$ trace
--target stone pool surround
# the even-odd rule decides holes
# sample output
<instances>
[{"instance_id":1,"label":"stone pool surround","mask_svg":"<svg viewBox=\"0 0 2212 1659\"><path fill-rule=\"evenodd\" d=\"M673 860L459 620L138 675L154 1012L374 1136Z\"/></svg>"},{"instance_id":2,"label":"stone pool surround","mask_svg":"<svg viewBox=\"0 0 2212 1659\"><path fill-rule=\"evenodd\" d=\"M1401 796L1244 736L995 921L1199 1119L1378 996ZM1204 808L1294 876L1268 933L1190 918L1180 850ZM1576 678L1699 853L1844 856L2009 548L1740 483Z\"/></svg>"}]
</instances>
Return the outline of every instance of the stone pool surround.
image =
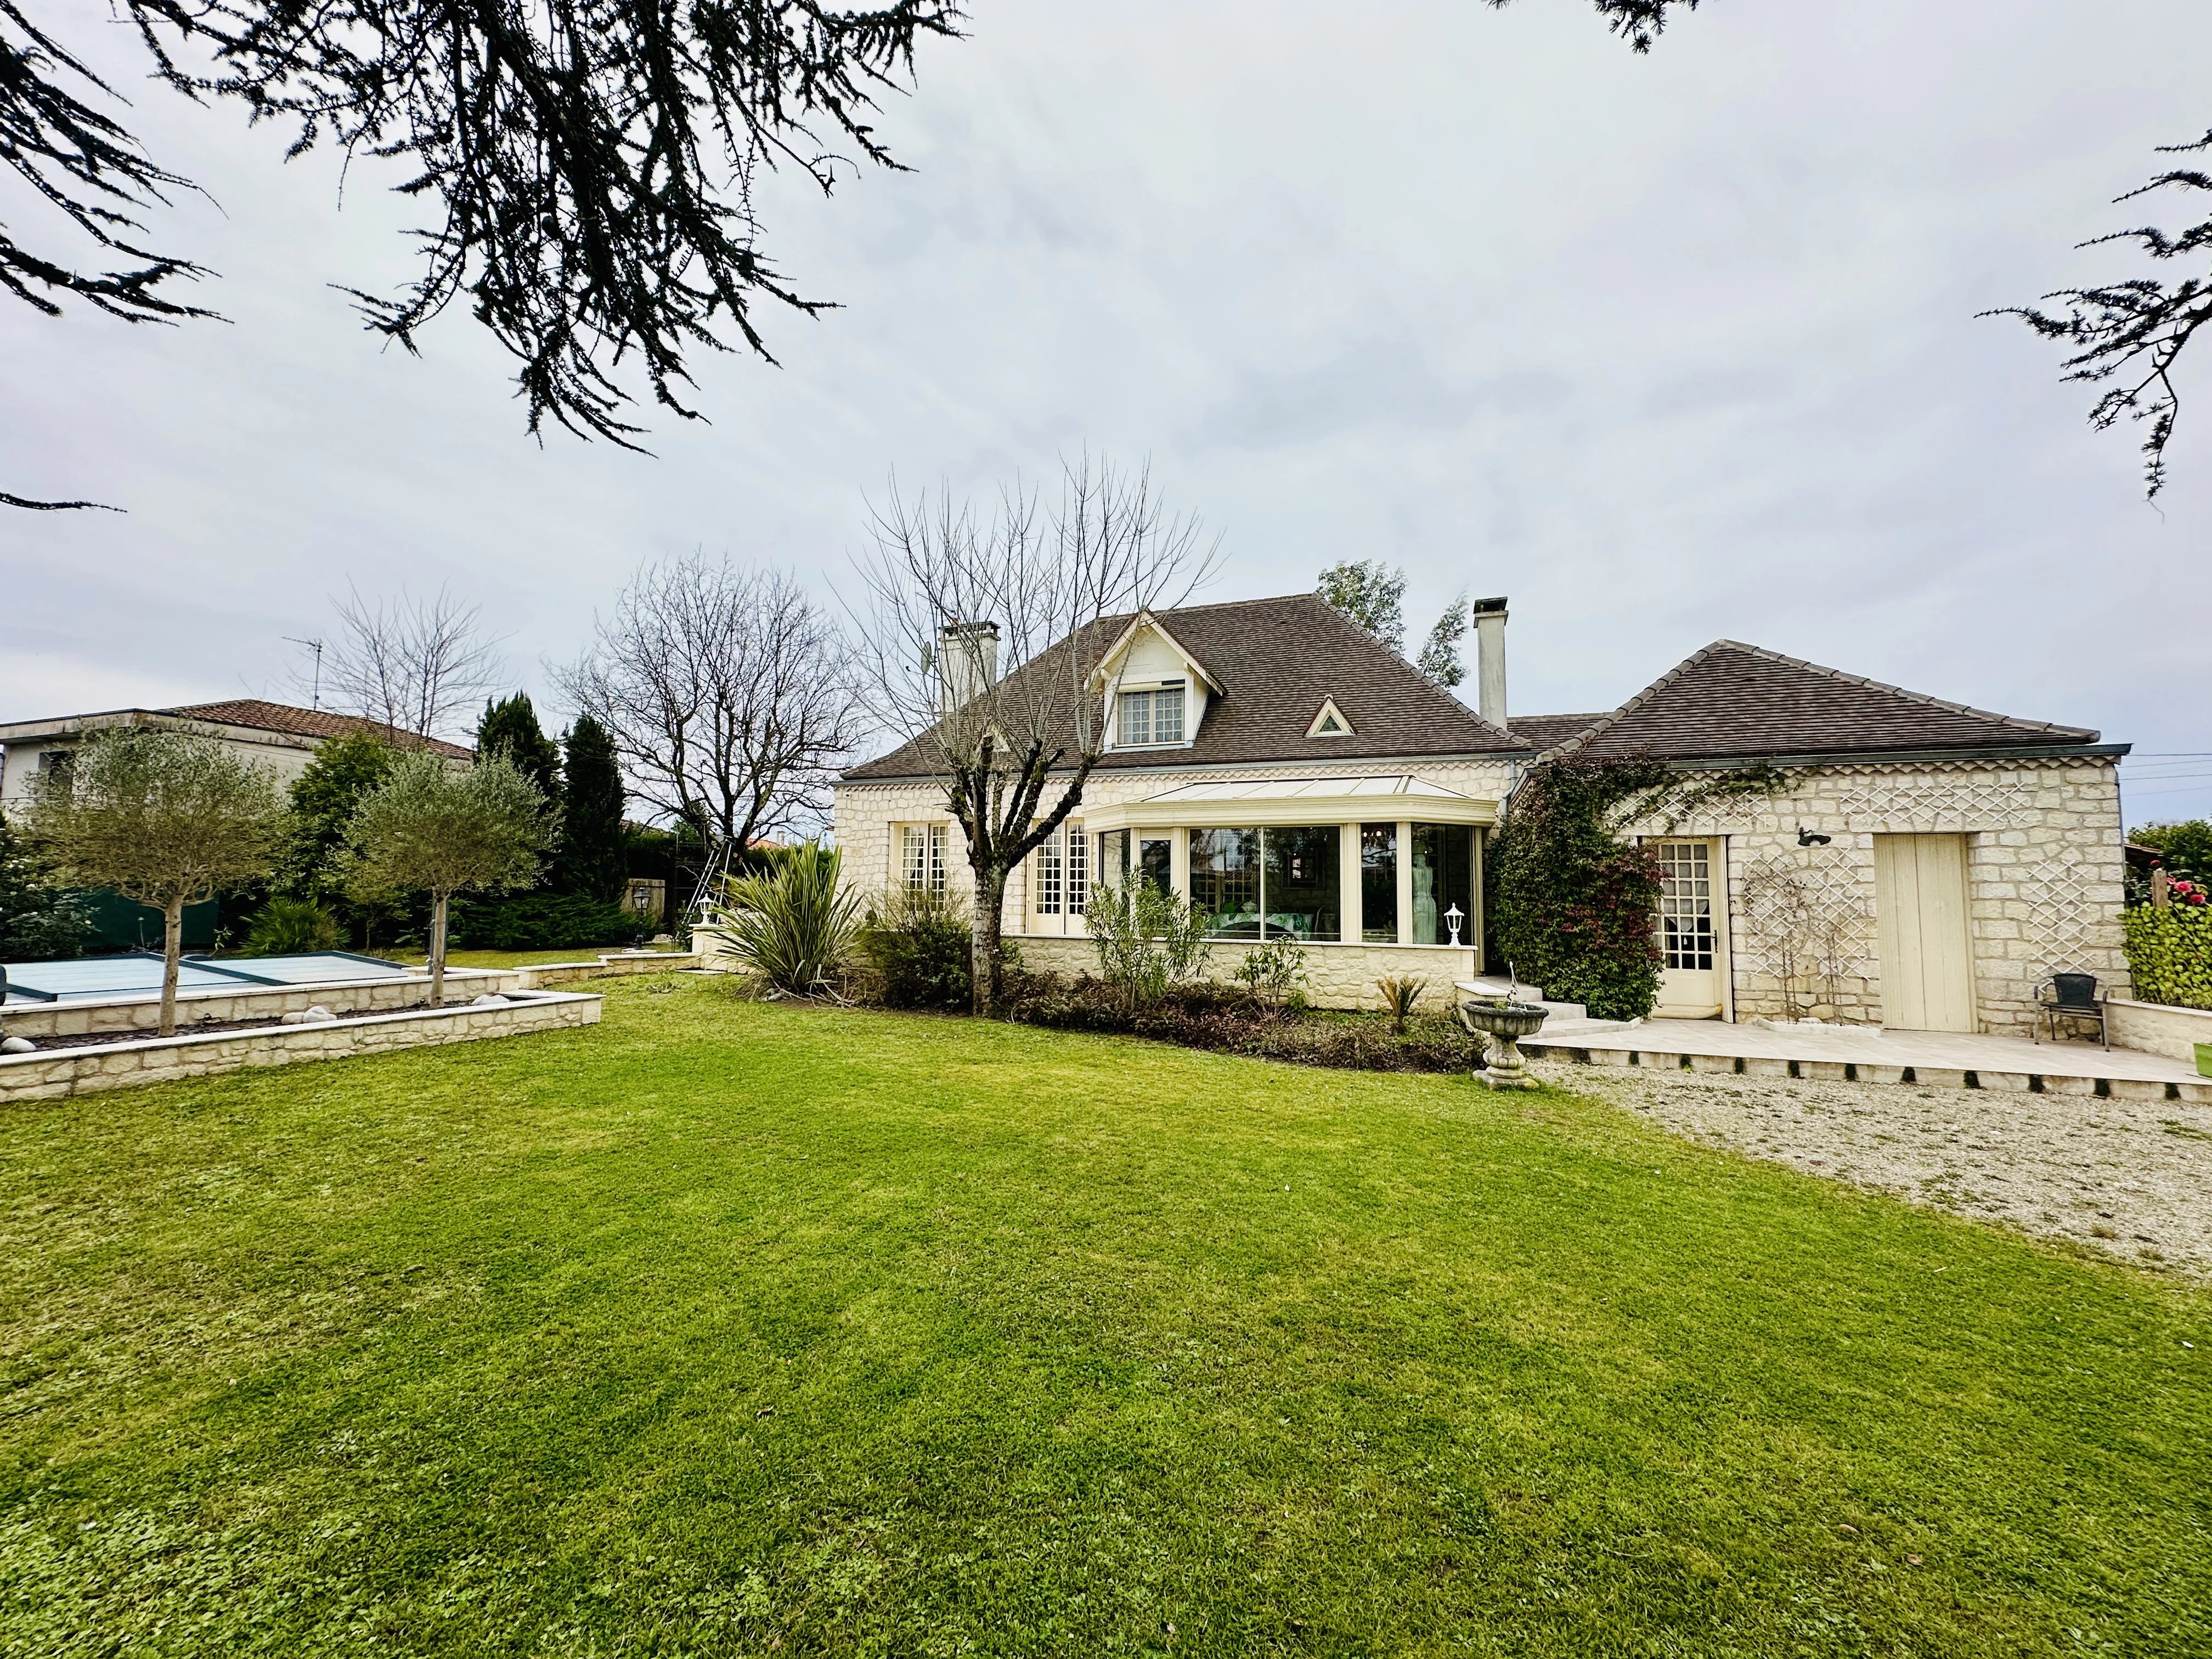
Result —
<instances>
[{"instance_id":1,"label":"stone pool surround","mask_svg":"<svg viewBox=\"0 0 2212 1659\"><path fill-rule=\"evenodd\" d=\"M481 1039L599 1023L603 999L596 994L557 991L519 992L521 1000L480 1008L463 1000L437 1009L367 1013L308 1024L270 1026L139 1039L0 1057L0 1103L46 1099L241 1069ZM471 981L467 996L483 995L485 988L480 980ZM265 1003L252 1012L269 1012Z\"/></svg>"}]
</instances>

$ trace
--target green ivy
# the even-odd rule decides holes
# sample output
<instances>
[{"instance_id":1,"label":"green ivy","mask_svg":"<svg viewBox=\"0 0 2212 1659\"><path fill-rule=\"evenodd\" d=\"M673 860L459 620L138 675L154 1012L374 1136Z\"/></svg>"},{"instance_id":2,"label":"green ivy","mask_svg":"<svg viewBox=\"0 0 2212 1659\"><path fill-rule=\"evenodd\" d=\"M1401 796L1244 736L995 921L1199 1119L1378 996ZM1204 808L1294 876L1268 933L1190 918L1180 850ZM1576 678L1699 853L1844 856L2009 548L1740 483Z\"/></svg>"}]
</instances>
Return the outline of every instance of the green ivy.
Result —
<instances>
[{"instance_id":1,"label":"green ivy","mask_svg":"<svg viewBox=\"0 0 2212 1659\"><path fill-rule=\"evenodd\" d=\"M2136 998L2147 1001L2187 1007L2212 1009L2212 905L2160 908L2147 905L2132 908L2124 912L2125 949Z\"/></svg>"},{"instance_id":2,"label":"green ivy","mask_svg":"<svg viewBox=\"0 0 2212 1659\"><path fill-rule=\"evenodd\" d=\"M1656 935L1661 874L1654 856L1626 840L1623 831L1632 823L1669 823L1715 799L1781 792L1787 778L1766 763L1710 774L1684 773L1647 757L1589 762L1571 758L1539 766L1516 791L1490 850L1492 956L1509 961L1519 979L1540 987L1549 1000L1585 1004L1593 1018L1632 1019L1646 1017L1656 1003L1662 958Z\"/></svg>"}]
</instances>

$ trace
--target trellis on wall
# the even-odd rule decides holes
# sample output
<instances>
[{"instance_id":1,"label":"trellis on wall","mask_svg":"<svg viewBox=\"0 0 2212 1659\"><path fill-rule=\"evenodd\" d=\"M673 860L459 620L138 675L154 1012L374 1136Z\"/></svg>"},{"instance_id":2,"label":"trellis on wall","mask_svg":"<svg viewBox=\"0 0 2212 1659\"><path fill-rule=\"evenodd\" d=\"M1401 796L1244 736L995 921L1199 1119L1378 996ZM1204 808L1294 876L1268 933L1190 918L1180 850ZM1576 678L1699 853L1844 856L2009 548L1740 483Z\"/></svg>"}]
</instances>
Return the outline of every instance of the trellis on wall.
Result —
<instances>
[{"instance_id":1,"label":"trellis on wall","mask_svg":"<svg viewBox=\"0 0 2212 1659\"><path fill-rule=\"evenodd\" d=\"M1778 985L1785 1018L1798 1019L1824 1006L1838 1015L1844 1006L1846 983L1871 977L1872 908L1854 871L1835 860L1777 856L1760 860L1747 867L1742 882L1739 951Z\"/></svg>"}]
</instances>

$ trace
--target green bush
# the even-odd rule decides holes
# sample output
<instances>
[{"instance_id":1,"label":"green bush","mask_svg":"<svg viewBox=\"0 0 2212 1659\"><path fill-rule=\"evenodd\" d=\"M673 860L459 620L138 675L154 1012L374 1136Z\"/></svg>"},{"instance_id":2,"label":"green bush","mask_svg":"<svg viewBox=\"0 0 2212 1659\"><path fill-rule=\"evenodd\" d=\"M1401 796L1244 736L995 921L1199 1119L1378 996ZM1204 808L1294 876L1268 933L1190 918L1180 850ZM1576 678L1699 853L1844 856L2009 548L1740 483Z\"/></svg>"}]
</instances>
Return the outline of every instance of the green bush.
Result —
<instances>
[{"instance_id":1,"label":"green bush","mask_svg":"<svg viewBox=\"0 0 2212 1659\"><path fill-rule=\"evenodd\" d=\"M1249 988L1255 997L1271 1006L1279 1006L1307 981L1304 950L1290 939L1277 937L1250 949L1233 972L1235 980Z\"/></svg>"},{"instance_id":2,"label":"green bush","mask_svg":"<svg viewBox=\"0 0 2212 1659\"><path fill-rule=\"evenodd\" d=\"M2140 826L2126 836L2135 845L2154 848L2160 854L2162 865L2170 875L2185 875L2212 880L2212 823L2198 819L2177 823Z\"/></svg>"},{"instance_id":3,"label":"green bush","mask_svg":"<svg viewBox=\"0 0 2212 1659\"><path fill-rule=\"evenodd\" d=\"M500 899L457 899L452 902L448 935L453 948L508 951L602 948L635 944L658 928L657 918L641 916L623 906L580 894L532 894Z\"/></svg>"},{"instance_id":4,"label":"green bush","mask_svg":"<svg viewBox=\"0 0 2212 1659\"><path fill-rule=\"evenodd\" d=\"M2165 908L2141 905L2126 910L2123 917L2126 953L2136 995L2142 1000L2188 1007L2212 1009L2212 906L2178 905Z\"/></svg>"},{"instance_id":5,"label":"green bush","mask_svg":"<svg viewBox=\"0 0 2212 1659\"><path fill-rule=\"evenodd\" d=\"M969 914L960 902L927 889L916 890L902 886L872 899L858 935L859 953L877 977L877 997L887 1007L966 1009L972 1001L972 934Z\"/></svg>"},{"instance_id":6,"label":"green bush","mask_svg":"<svg viewBox=\"0 0 2212 1659\"><path fill-rule=\"evenodd\" d=\"M78 957L94 937L82 905L73 894L45 881L35 862L4 817L0 817L0 962L46 961Z\"/></svg>"},{"instance_id":7,"label":"green bush","mask_svg":"<svg viewBox=\"0 0 2212 1659\"><path fill-rule=\"evenodd\" d=\"M712 921L726 939L725 951L771 995L811 995L832 990L853 953L859 929L860 896L840 887L841 853L810 842L788 850L764 873L732 878L724 883L724 903L714 909Z\"/></svg>"},{"instance_id":8,"label":"green bush","mask_svg":"<svg viewBox=\"0 0 2212 1659\"><path fill-rule=\"evenodd\" d=\"M252 916L242 953L250 957L299 954L331 950L337 941L337 920L319 905L308 901L275 897Z\"/></svg>"},{"instance_id":9,"label":"green bush","mask_svg":"<svg viewBox=\"0 0 2212 1659\"><path fill-rule=\"evenodd\" d=\"M1140 880L1119 890L1103 881L1093 885L1086 908L1086 922L1099 954L1103 981L1121 995L1125 1007L1132 1012L1156 1003L1170 989L1200 977L1212 951L1206 936L1209 917L1187 902Z\"/></svg>"}]
</instances>

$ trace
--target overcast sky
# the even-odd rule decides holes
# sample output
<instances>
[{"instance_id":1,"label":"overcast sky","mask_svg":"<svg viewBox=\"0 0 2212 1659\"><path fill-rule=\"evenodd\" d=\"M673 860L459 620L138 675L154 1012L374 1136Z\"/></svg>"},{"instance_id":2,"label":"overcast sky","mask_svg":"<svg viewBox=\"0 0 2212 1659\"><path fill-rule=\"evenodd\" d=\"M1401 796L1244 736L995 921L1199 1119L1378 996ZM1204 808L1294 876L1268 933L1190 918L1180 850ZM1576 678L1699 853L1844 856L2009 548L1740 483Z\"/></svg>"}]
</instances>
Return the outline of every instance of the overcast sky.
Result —
<instances>
[{"instance_id":1,"label":"overcast sky","mask_svg":"<svg viewBox=\"0 0 2212 1659\"><path fill-rule=\"evenodd\" d=\"M1407 567L1415 634L1456 591L1510 594L1511 704L1523 714L1611 708L1703 643L1729 636L2012 714L2095 726L2148 757L2212 749L2207 537L2212 531L2212 343L2201 343L2166 495L2146 506L2133 434L2093 434L2049 345L1976 311L2132 266L2070 244L2146 216L2107 203L2212 119L2212 7L2194 0L1714 0L1637 58L1577 0L1317 6L1299 0L1092 5L976 0L970 39L925 50L918 89L879 123L914 173L866 178L833 199L773 186L763 202L769 251L805 291L845 305L821 319L767 316L780 369L736 356L699 365L705 424L654 419L655 459L524 431L507 362L459 309L424 336L422 360L378 348L330 283L388 289L408 271L389 177L324 156L283 164L282 136L133 82L137 130L220 204L182 203L156 236L222 273L202 296L233 320L160 330L0 304L0 488L117 501L128 515L0 514L0 720L250 694L289 696L299 636L327 632L331 593L453 587L504 634L513 681L552 704L543 660L567 659L637 562L696 547L790 567L831 591L888 477L986 493L1084 446L1151 461L1170 498L1224 534L1221 600L1299 590L1336 558L1379 556ZM2130 764L2130 822L2212 811L2212 757ZM37 1L101 63L136 75L129 40L94 3Z\"/></svg>"}]
</instances>

